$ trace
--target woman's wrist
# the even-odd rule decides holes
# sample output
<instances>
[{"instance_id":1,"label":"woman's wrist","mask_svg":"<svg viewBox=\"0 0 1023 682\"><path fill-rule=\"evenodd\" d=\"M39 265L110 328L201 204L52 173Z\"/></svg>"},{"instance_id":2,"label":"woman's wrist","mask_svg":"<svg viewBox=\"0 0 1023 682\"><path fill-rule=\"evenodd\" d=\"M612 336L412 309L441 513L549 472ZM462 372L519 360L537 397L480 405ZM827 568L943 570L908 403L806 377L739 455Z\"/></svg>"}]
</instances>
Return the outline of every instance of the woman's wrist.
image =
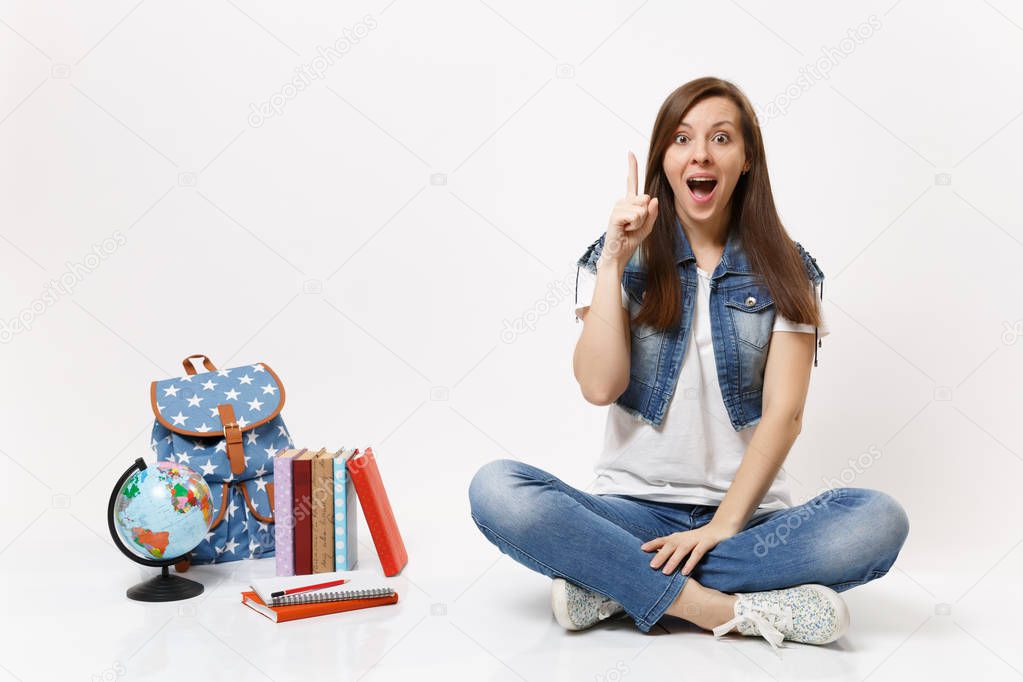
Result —
<instances>
[{"instance_id":1,"label":"woman's wrist","mask_svg":"<svg viewBox=\"0 0 1023 682\"><path fill-rule=\"evenodd\" d=\"M736 519L731 519L717 512L709 523L712 524L722 532L734 535L741 531L745 524Z\"/></svg>"},{"instance_id":2,"label":"woman's wrist","mask_svg":"<svg viewBox=\"0 0 1023 682\"><path fill-rule=\"evenodd\" d=\"M596 262L596 267L598 271L607 270L616 274L619 280L624 272L626 261L622 261L618 258L605 253L601 253Z\"/></svg>"}]
</instances>

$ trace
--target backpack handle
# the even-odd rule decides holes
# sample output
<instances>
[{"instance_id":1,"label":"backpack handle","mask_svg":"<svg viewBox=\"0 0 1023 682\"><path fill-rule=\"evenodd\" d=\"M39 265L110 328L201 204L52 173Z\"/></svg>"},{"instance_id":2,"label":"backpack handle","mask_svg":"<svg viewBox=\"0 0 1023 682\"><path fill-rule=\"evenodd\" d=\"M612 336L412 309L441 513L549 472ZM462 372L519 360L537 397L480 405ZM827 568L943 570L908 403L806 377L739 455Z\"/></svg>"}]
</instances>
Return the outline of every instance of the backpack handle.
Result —
<instances>
[{"instance_id":1,"label":"backpack handle","mask_svg":"<svg viewBox=\"0 0 1023 682\"><path fill-rule=\"evenodd\" d=\"M184 368L187 375L193 375L197 374L194 365L190 360L197 359L202 359L203 365L207 371L216 371L217 369L212 362L206 355L200 354L194 354L186 357L182 362Z\"/></svg>"}]
</instances>

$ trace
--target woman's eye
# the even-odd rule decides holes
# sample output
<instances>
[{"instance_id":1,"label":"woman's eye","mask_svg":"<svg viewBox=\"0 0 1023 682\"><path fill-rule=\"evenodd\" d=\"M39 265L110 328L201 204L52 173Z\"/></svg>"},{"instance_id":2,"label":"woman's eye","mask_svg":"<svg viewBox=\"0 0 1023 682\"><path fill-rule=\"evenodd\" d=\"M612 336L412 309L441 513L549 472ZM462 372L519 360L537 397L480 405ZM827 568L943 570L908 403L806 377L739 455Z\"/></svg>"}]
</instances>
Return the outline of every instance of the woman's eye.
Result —
<instances>
[{"instance_id":1,"label":"woman's eye","mask_svg":"<svg viewBox=\"0 0 1023 682\"><path fill-rule=\"evenodd\" d=\"M727 134L719 133L712 138L712 140L720 144L724 144L730 141ZM689 138L684 134L679 133L674 137L676 143L685 144L689 142Z\"/></svg>"}]
</instances>

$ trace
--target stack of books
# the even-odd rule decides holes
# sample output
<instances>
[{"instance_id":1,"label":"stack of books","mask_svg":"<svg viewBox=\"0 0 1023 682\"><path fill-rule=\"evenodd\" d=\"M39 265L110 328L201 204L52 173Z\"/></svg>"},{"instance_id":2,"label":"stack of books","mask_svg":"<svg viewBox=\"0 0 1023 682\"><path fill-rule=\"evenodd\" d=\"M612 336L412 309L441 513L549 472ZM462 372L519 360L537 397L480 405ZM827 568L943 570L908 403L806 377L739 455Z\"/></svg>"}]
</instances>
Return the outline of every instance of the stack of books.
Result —
<instances>
[{"instance_id":1,"label":"stack of books","mask_svg":"<svg viewBox=\"0 0 1023 682\"><path fill-rule=\"evenodd\" d=\"M377 467L372 447L364 450L343 448L337 451L301 449L281 450L274 458L275 499L274 508L277 576L296 576L352 570L358 563L356 499L361 503L385 576L396 575L407 563L407 553Z\"/></svg>"},{"instance_id":2,"label":"stack of books","mask_svg":"<svg viewBox=\"0 0 1023 682\"><path fill-rule=\"evenodd\" d=\"M357 527L355 509L356 497L345 464L359 450L343 448L335 452L325 450L289 449L278 452L274 459L276 574L280 576L304 575L354 569L358 562Z\"/></svg>"},{"instance_id":3,"label":"stack of books","mask_svg":"<svg viewBox=\"0 0 1023 682\"><path fill-rule=\"evenodd\" d=\"M253 580L249 590L242 593L242 603L275 622L281 622L393 604L398 603L398 594L392 585L376 577L373 573L364 571L342 571L318 576L317 580L326 582L309 585L310 578L292 577Z\"/></svg>"}]
</instances>

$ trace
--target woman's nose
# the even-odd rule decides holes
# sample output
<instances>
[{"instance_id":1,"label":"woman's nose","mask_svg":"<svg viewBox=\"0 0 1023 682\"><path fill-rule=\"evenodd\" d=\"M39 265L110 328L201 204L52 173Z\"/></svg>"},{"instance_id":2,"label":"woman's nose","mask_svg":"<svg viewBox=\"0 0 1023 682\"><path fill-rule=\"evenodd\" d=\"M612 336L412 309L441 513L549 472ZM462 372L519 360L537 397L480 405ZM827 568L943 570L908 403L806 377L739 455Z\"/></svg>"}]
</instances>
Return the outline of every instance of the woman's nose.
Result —
<instances>
[{"instance_id":1,"label":"woman's nose","mask_svg":"<svg viewBox=\"0 0 1023 682\"><path fill-rule=\"evenodd\" d=\"M707 145L700 143L696 143L693 148L693 159L702 164L709 160L709 151Z\"/></svg>"}]
</instances>

